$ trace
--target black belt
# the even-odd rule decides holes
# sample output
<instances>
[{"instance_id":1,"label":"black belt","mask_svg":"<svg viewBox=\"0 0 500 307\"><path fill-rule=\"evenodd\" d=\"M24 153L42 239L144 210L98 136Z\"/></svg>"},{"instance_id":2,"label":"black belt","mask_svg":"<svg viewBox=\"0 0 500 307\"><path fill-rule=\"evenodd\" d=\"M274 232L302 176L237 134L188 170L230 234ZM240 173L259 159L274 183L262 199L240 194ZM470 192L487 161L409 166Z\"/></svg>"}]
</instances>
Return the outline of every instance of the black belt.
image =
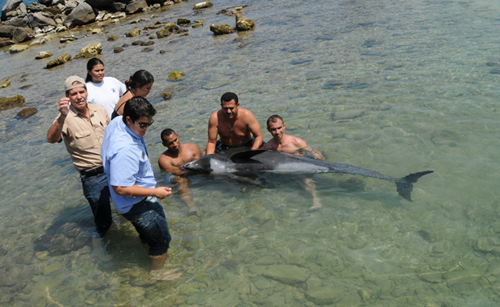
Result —
<instances>
[{"instance_id":1,"label":"black belt","mask_svg":"<svg viewBox=\"0 0 500 307\"><path fill-rule=\"evenodd\" d=\"M81 170L80 173L82 176L87 177L94 176L100 174L104 172L104 170L103 166L98 166L100 167L97 167L85 170Z\"/></svg>"}]
</instances>

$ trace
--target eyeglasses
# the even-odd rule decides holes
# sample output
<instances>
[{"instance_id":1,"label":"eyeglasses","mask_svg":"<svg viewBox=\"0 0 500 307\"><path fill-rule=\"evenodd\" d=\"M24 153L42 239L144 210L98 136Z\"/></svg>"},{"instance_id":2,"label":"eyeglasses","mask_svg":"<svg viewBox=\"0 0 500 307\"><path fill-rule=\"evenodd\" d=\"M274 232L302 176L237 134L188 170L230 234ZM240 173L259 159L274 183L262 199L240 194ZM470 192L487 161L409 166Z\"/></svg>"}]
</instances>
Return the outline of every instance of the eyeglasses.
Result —
<instances>
[{"instance_id":1,"label":"eyeglasses","mask_svg":"<svg viewBox=\"0 0 500 307\"><path fill-rule=\"evenodd\" d=\"M134 123L137 123L140 129L145 129L152 125L154 122L153 118L149 123L138 122L134 121Z\"/></svg>"}]
</instances>

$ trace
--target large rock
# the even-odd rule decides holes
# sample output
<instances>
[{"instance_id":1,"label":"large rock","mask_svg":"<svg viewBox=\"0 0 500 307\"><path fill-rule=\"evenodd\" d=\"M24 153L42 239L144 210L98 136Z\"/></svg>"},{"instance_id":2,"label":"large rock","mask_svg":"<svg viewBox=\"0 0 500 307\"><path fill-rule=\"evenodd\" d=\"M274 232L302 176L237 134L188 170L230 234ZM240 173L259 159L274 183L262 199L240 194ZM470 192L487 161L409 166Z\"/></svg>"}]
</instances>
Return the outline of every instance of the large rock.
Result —
<instances>
[{"instance_id":1,"label":"large rock","mask_svg":"<svg viewBox=\"0 0 500 307\"><path fill-rule=\"evenodd\" d=\"M33 13L38 12L40 12L47 8L48 7L44 5L36 2L27 6L27 10Z\"/></svg>"},{"instance_id":2,"label":"large rock","mask_svg":"<svg viewBox=\"0 0 500 307\"><path fill-rule=\"evenodd\" d=\"M12 38L13 31L17 28L16 27L9 25L2 24L1 26L0 24L0 37L3 37Z\"/></svg>"},{"instance_id":3,"label":"large rock","mask_svg":"<svg viewBox=\"0 0 500 307\"><path fill-rule=\"evenodd\" d=\"M19 6L19 8L18 8L22 15L26 15L28 12L27 13L27 8L25 4L23 3L22 2Z\"/></svg>"},{"instance_id":4,"label":"large rock","mask_svg":"<svg viewBox=\"0 0 500 307\"><path fill-rule=\"evenodd\" d=\"M27 15L30 20L30 27L32 28L37 27L42 28L48 25L56 27L57 26L56 22L52 19L47 17L41 12L37 12L37 13Z\"/></svg>"},{"instance_id":5,"label":"large rock","mask_svg":"<svg viewBox=\"0 0 500 307\"><path fill-rule=\"evenodd\" d=\"M102 52L102 47L101 43L97 42L93 42L95 43L92 43L83 48L75 57L75 59L78 58L91 58L96 56Z\"/></svg>"},{"instance_id":6,"label":"large rock","mask_svg":"<svg viewBox=\"0 0 500 307\"><path fill-rule=\"evenodd\" d=\"M71 55L67 54L63 54L65 55L62 55L56 59L47 63L45 67L44 68L48 69L53 67L61 65L71 60Z\"/></svg>"},{"instance_id":7,"label":"large rock","mask_svg":"<svg viewBox=\"0 0 500 307\"><path fill-rule=\"evenodd\" d=\"M220 25L211 24L210 27L210 31L214 33L214 35L220 35L229 34L235 32L235 29L232 27L226 24Z\"/></svg>"},{"instance_id":8,"label":"large rock","mask_svg":"<svg viewBox=\"0 0 500 307\"><path fill-rule=\"evenodd\" d=\"M52 0L38 0L38 4L39 3L43 5L48 6L52 5Z\"/></svg>"},{"instance_id":9,"label":"large rock","mask_svg":"<svg viewBox=\"0 0 500 307\"><path fill-rule=\"evenodd\" d=\"M12 40L16 43L18 43L26 41L31 39L35 36L35 32L32 29L28 28L15 28L14 32L13 30Z\"/></svg>"},{"instance_id":10,"label":"large rock","mask_svg":"<svg viewBox=\"0 0 500 307\"><path fill-rule=\"evenodd\" d=\"M63 10L64 14L68 15L69 14L78 6L79 2L75 1L68 1L65 5Z\"/></svg>"},{"instance_id":11,"label":"large rock","mask_svg":"<svg viewBox=\"0 0 500 307\"><path fill-rule=\"evenodd\" d=\"M0 97L0 111L9 109L14 108L20 106L22 106L26 104L25 98L23 96L19 95L16 96L8 98L4 97Z\"/></svg>"},{"instance_id":12,"label":"large rock","mask_svg":"<svg viewBox=\"0 0 500 307\"><path fill-rule=\"evenodd\" d=\"M113 2L112 4L111 2L110 8L112 12L121 12L125 11L126 7L126 5L125 3L117 2Z\"/></svg>"},{"instance_id":13,"label":"large rock","mask_svg":"<svg viewBox=\"0 0 500 307\"><path fill-rule=\"evenodd\" d=\"M290 285L293 285L304 282L309 278L309 272L305 269L292 265L276 265L278 266L273 266L269 269L263 273L264 276Z\"/></svg>"},{"instance_id":14,"label":"large rock","mask_svg":"<svg viewBox=\"0 0 500 307\"><path fill-rule=\"evenodd\" d=\"M136 0L132 2L128 4L127 3L125 10L127 14L133 14L139 12L143 10L143 8L147 8L148 6L147 2L144 0Z\"/></svg>"},{"instance_id":15,"label":"large rock","mask_svg":"<svg viewBox=\"0 0 500 307\"><path fill-rule=\"evenodd\" d=\"M91 7L99 9L103 9L110 8L110 5L115 1L111 0L85 0Z\"/></svg>"},{"instance_id":16,"label":"large rock","mask_svg":"<svg viewBox=\"0 0 500 307\"><path fill-rule=\"evenodd\" d=\"M236 18L236 29L239 31L245 31L252 30L255 28L255 24L254 21L243 16L236 15L235 20Z\"/></svg>"},{"instance_id":17,"label":"large rock","mask_svg":"<svg viewBox=\"0 0 500 307\"><path fill-rule=\"evenodd\" d=\"M16 10L18 7L23 1L21 0L7 0L5 4L2 9L1 18L2 21L5 21L7 16L7 14L8 12Z\"/></svg>"},{"instance_id":18,"label":"large rock","mask_svg":"<svg viewBox=\"0 0 500 307\"><path fill-rule=\"evenodd\" d=\"M76 8L71 11L71 12L63 22L63 25L69 28L93 22L96 16L92 8L89 4L85 2L81 2Z\"/></svg>"},{"instance_id":19,"label":"large rock","mask_svg":"<svg viewBox=\"0 0 500 307\"><path fill-rule=\"evenodd\" d=\"M25 17L15 17L8 20L2 23L2 25L8 25L16 27L29 27L29 20L27 16L23 16Z\"/></svg>"}]
</instances>

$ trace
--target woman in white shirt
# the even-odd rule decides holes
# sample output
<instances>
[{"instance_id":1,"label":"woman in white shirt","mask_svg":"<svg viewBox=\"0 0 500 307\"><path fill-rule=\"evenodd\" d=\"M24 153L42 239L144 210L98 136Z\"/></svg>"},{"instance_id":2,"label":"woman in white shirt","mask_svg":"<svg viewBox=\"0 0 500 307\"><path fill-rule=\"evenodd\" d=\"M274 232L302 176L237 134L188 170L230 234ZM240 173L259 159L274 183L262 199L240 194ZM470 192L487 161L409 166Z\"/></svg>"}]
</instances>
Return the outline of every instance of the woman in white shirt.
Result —
<instances>
[{"instance_id":1,"label":"woman in white shirt","mask_svg":"<svg viewBox=\"0 0 500 307\"><path fill-rule=\"evenodd\" d=\"M135 96L146 97L151 91L154 82L154 78L151 73L145 70L139 70L132 75L129 80L125 81L125 84L128 90L120 99L116 105L113 113L111 119L117 116L122 115L125 103L131 98Z\"/></svg>"},{"instance_id":2,"label":"woman in white shirt","mask_svg":"<svg viewBox=\"0 0 500 307\"><path fill-rule=\"evenodd\" d=\"M124 84L115 78L111 77L105 77L105 71L103 62L97 58L92 58L87 63L87 72L86 83L88 94L87 99L88 103L98 104L105 108L110 118L111 118L113 112L116 104L122 95L126 92L126 88Z\"/></svg>"}]
</instances>

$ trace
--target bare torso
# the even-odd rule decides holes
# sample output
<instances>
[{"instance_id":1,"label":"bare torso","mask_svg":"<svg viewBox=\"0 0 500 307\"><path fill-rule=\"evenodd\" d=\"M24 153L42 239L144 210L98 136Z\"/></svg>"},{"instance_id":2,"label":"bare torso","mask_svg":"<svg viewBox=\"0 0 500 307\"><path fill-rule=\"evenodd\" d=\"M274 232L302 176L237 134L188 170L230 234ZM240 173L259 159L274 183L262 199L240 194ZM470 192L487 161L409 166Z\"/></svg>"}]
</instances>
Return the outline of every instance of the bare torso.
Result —
<instances>
[{"instance_id":1,"label":"bare torso","mask_svg":"<svg viewBox=\"0 0 500 307\"><path fill-rule=\"evenodd\" d=\"M192 143L182 143L178 152L172 152L168 150L163 153L160 157L158 161L160 168L165 171L170 172L176 175L179 175L185 173L179 169L186 163L194 160L200 157L200 149L196 144Z\"/></svg>"},{"instance_id":2,"label":"bare torso","mask_svg":"<svg viewBox=\"0 0 500 307\"><path fill-rule=\"evenodd\" d=\"M237 146L242 145L248 142L252 138L252 134L245 119L248 113L250 113L248 110L240 108L238 114L237 118L235 120L225 117L221 110L214 112L216 118L218 134L219 134L221 142L225 145L230 146Z\"/></svg>"}]
</instances>

